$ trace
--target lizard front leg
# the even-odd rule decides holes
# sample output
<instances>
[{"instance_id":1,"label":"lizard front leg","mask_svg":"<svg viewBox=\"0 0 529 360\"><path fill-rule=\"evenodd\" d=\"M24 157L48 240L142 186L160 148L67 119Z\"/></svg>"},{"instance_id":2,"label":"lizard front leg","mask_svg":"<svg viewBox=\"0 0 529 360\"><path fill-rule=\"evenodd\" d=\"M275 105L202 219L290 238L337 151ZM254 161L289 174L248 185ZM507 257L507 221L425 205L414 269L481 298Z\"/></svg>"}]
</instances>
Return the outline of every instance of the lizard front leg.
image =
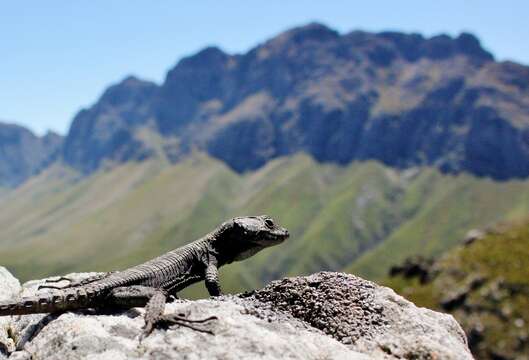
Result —
<instances>
[{"instance_id":1,"label":"lizard front leg","mask_svg":"<svg viewBox=\"0 0 529 360\"><path fill-rule=\"evenodd\" d=\"M205 284L208 291L211 296L220 296L222 293L220 285L218 266L218 260L214 255L210 255L206 266L205 275Z\"/></svg>"}]
</instances>

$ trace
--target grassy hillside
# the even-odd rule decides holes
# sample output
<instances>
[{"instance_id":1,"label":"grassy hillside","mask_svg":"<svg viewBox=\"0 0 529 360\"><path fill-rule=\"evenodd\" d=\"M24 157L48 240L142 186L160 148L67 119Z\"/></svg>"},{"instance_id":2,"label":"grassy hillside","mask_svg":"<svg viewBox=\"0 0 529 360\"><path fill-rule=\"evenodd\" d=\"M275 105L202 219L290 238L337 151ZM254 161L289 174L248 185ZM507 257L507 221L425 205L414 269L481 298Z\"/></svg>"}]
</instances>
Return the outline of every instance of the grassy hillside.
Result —
<instances>
[{"instance_id":1,"label":"grassy hillside","mask_svg":"<svg viewBox=\"0 0 529 360\"><path fill-rule=\"evenodd\" d=\"M399 276L389 279L386 283L418 304L451 312L465 329L469 337L471 347L476 356L481 359L526 359L529 349L529 221L508 226L504 225L488 232L480 239L466 246L460 246L449 252L433 266L431 280L422 284L415 278Z\"/></svg>"},{"instance_id":2,"label":"grassy hillside","mask_svg":"<svg viewBox=\"0 0 529 360\"><path fill-rule=\"evenodd\" d=\"M469 229L477 227L481 228L502 220L515 220L529 214L529 182L525 181L494 182L488 179L476 178L468 175L450 176L440 176L437 172L429 171L418 177L409 188L402 200L405 213L410 214L400 226L388 236L384 243L367 252L351 266L346 269L352 272L358 272L370 278L380 278L386 275L389 265L402 262L407 257L417 254L437 256L460 241Z\"/></svg>"},{"instance_id":3,"label":"grassy hillside","mask_svg":"<svg viewBox=\"0 0 529 360\"><path fill-rule=\"evenodd\" d=\"M529 211L529 182L514 181L498 183L465 175L453 176L443 175L432 169L397 171L375 162L354 163L346 167L317 163L303 154L275 160L256 172L238 175L219 162L201 154L197 154L173 166L159 159L127 164L99 172L87 178L82 178L72 171L57 165L15 190L0 198L0 262L23 279L75 271L119 269L139 262L198 238L224 220L235 215L268 213L291 230L292 238L280 247L270 249L247 261L227 267L222 272L224 289L230 291L249 289L278 276L308 273L324 269L353 271L371 278L378 278L387 272L388 267L410 254L438 254L453 246L469 228L481 227L504 218L514 218ZM198 295L203 293L193 288L188 294Z\"/></svg>"}]
</instances>

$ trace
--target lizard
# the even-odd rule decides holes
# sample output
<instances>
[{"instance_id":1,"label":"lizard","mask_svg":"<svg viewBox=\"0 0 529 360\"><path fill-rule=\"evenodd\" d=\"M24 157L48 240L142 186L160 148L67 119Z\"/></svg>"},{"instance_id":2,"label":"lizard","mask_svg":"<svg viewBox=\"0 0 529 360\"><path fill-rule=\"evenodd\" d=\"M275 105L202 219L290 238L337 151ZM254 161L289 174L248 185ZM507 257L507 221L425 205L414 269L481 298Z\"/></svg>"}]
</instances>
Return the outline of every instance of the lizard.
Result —
<instances>
[{"instance_id":1,"label":"lizard","mask_svg":"<svg viewBox=\"0 0 529 360\"><path fill-rule=\"evenodd\" d=\"M289 237L288 230L280 226L268 215L237 217L223 223L211 232L197 240L144 263L121 271L103 273L77 282L64 277L47 282L70 281L68 285L61 287L46 284L38 287L55 289L47 293L24 298L10 303L0 303L0 316L21 315L39 313L59 313L80 309L114 307L130 308L135 307L145 307L144 324L142 338L149 335L153 330L156 324L162 322L184 326L197 330L192 324L205 322L217 318L213 317L200 320L192 320L176 314L164 314L164 308L167 300L181 290L199 281L204 281L207 290L212 297L221 295L218 268L235 261L240 261L252 256L263 249L281 243Z\"/></svg>"}]
</instances>

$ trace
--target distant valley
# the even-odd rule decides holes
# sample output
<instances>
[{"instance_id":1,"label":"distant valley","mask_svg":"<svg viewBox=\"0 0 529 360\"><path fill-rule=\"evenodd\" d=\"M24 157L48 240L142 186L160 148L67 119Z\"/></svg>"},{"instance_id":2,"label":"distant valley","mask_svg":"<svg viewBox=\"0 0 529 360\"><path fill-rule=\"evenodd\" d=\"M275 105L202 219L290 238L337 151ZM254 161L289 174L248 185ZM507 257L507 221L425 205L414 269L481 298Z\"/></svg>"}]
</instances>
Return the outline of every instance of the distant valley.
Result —
<instances>
[{"instance_id":1,"label":"distant valley","mask_svg":"<svg viewBox=\"0 0 529 360\"><path fill-rule=\"evenodd\" d=\"M273 160L258 171L240 175L219 161L200 153L196 153L174 165L158 160L131 162L86 176L62 166L54 166L10 193L1 200L0 227L1 263L23 279L75 271L119 269L142 261L198 238L229 217L242 214L271 214L291 230L293 236L279 248L272 248L251 259L222 269L223 284L228 291L251 289L271 279L287 275L310 273L323 269L346 270L374 279L384 278L389 268L414 254L438 255L460 242L469 228L484 227L501 219L515 219L529 213L529 182L515 180L500 183L470 175L444 175L434 168L427 168L398 171L375 162L361 162L345 166L319 164L304 154ZM196 296L203 293L200 285L188 294Z\"/></svg>"}]
</instances>

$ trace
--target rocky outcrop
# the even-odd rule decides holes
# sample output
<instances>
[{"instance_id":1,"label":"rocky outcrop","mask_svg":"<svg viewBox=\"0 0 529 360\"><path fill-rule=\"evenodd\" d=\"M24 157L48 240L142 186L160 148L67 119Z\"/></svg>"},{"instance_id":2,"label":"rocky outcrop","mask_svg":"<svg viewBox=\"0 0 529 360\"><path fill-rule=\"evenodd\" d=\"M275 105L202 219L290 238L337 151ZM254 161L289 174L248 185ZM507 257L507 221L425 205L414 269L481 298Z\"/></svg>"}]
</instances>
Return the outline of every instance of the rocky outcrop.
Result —
<instances>
[{"instance_id":1,"label":"rocky outcrop","mask_svg":"<svg viewBox=\"0 0 529 360\"><path fill-rule=\"evenodd\" d=\"M8 272L4 267L0 267L0 303L8 302L19 297L22 291L19 281ZM0 359L2 359L2 355L7 353L14 350L14 344L9 336L8 330L11 324L11 318L7 317L0 317Z\"/></svg>"},{"instance_id":2,"label":"rocky outcrop","mask_svg":"<svg viewBox=\"0 0 529 360\"><path fill-rule=\"evenodd\" d=\"M0 122L0 187L11 187L16 186L57 159L62 142L62 137L56 133L50 132L41 137L36 135L26 128L16 125L4 123Z\"/></svg>"},{"instance_id":3,"label":"rocky outcrop","mask_svg":"<svg viewBox=\"0 0 529 360\"><path fill-rule=\"evenodd\" d=\"M184 313L195 319L215 315L219 320L202 325L206 330L213 331L213 335L178 327L160 328L142 342L137 341L143 324L143 309L96 313L91 311L71 312L59 315L35 315L1 318L0 338L9 344L12 359L48 358L55 359L83 359L87 358L110 359L158 358L185 359L230 359L251 358L274 359L393 359L402 358L425 359L471 359L462 330L451 316L416 307L389 289L350 275L326 272L304 277L289 278L273 282L264 288L247 294L192 301L178 300L167 305L166 312ZM2 269L0 273L0 289L17 289L17 281ZM24 293L33 293L40 280L24 284ZM4 349L0 356L5 358L8 352ZM3 301L13 296L3 295ZM77 278L87 275L77 274Z\"/></svg>"},{"instance_id":4,"label":"rocky outcrop","mask_svg":"<svg viewBox=\"0 0 529 360\"><path fill-rule=\"evenodd\" d=\"M394 265L390 268L389 275L393 277L398 275L402 276L407 279L418 278L421 284L427 283L430 279L432 275L433 271L432 267L433 267L434 260L431 258L426 258L422 256L417 256L406 259L402 265Z\"/></svg>"},{"instance_id":5,"label":"rocky outcrop","mask_svg":"<svg viewBox=\"0 0 529 360\"><path fill-rule=\"evenodd\" d=\"M409 276L403 272L393 273L385 282L402 294L419 304L450 313L458 320L468 337L469 347L476 358L485 360L502 359L525 359L529 353L529 309L526 304L529 297L529 221L504 222L489 226L482 230L474 229L468 232L462 243L435 260L430 268L429 275L424 283L416 280L419 275Z\"/></svg>"},{"instance_id":6,"label":"rocky outcrop","mask_svg":"<svg viewBox=\"0 0 529 360\"><path fill-rule=\"evenodd\" d=\"M417 34L386 32L376 34L358 31L342 34L319 24L311 24L282 33L242 55L230 55L215 47L207 48L178 62L160 86L131 77L110 88L94 106L79 113L75 118L62 155L67 163L85 172L94 171L106 161L136 160L162 152L174 162L194 149L206 151L239 172L255 169L276 157L302 151L310 154L319 161L345 164L355 160L375 159L395 167L433 165L447 172L468 171L475 174L500 179L529 176L529 69L517 63L497 63L473 35L464 33L455 38L444 35L427 38ZM161 136L153 147L137 132L145 128Z\"/></svg>"}]
</instances>

